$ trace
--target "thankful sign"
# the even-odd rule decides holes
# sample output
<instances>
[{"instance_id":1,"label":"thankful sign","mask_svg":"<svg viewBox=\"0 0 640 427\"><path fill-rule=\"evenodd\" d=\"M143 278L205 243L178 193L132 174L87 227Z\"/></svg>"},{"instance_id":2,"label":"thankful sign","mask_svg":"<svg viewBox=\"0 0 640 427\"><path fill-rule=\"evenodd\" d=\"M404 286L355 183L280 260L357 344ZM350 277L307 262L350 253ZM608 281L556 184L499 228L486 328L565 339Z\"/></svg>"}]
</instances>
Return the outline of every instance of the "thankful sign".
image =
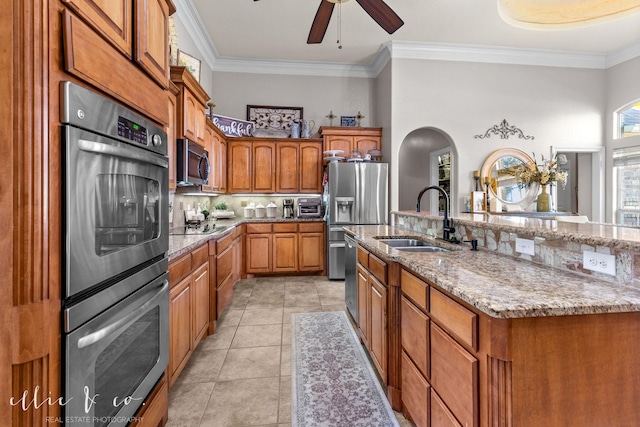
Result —
<instances>
[{"instance_id":1,"label":"thankful sign","mask_svg":"<svg viewBox=\"0 0 640 427\"><path fill-rule=\"evenodd\" d=\"M212 122L227 136L251 136L255 127L255 123L238 119L217 115L212 115Z\"/></svg>"}]
</instances>

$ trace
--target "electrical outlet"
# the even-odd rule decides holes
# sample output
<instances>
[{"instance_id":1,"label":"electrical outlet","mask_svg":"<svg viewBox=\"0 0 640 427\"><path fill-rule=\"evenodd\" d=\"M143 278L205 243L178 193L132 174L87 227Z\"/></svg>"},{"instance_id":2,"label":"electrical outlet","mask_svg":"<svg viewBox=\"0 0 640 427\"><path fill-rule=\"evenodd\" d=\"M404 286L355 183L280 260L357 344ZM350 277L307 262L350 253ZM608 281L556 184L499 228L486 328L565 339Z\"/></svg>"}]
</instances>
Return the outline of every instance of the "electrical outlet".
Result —
<instances>
[{"instance_id":1,"label":"electrical outlet","mask_svg":"<svg viewBox=\"0 0 640 427\"><path fill-rule=\"evenodd\" d=\"M245 200L244 200L240 202L241 206L242 207L246 207L248 204L249 203Z\"/></svg>"},{"instance_id":2,"label":"electrical outlet","mask_svg":"<svg viewBox=\"0 0 640 427\"><path fill-rule=\"evenodd\" d=\"M535 255L535 249L534 240L520 238L516 238L516 252L527 254L533 256Z\"/></svg>"},{"instance_id":3,"label":"electrical outlet","mask_svg":"<svg viewBox=\"0 0 640 427\"><path fill-rule=\"evenodd\" d=\"M614 255L603 254L590 251L583 251L583 264L585 269L602 273L615 276L616 274L616 261Z\"/></svg>"}]
</instances>

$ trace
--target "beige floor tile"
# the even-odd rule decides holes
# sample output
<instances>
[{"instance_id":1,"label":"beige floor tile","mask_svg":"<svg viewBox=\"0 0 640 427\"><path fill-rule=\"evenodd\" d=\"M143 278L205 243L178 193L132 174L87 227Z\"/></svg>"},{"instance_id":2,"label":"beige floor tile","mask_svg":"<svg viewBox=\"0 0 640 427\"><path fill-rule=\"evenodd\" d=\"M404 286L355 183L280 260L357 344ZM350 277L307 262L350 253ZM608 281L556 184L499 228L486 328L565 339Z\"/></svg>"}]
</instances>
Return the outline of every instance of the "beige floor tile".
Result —
<instances>
[{"instance_id":1,"label":"beige floor tile","mask_svg":"<svg viewBox=\"0 0 640 427\"><path fill-rule=\"evenodd\" d=\"M202 346L198 346L192 355L188 363L180 375L176 383L200 383L215 382L217 378L226 356L228 350L208 350Z\"/></svg>"},{"instance_id":2,"label":"beige floor tile","mask_svg":"<svg viewBox=\"0 0 640 427\"><path fill-rule=\"evenodd\" d=\"M218 377L218 381L253 378L277 377L280 373L280 360L281 346L264 347L240 348L230 349Z\"/></svg>"},{"instance_id":3,"label":"beige floor tile","mask_svg":"<svg viewBox=\"0 0 640 427\"><path fill-rule=\"evenodd\" d=\"M280 346L282 342L282 324L273 324L271 325L263 325L239 326L231 344L231 348L261 347L274 346Z\"/></svg>"},{"instance_id":4,"label":"beige floor tile","mask_svg":"<svg viewBox=\"0 0 640 427\"><path fill-rule=\"evenodd\" d=\"M243 313L244 313L244 309L235 309L228 307L222 314L217 321L216 326L219 327L226 326L224 327L233 326L237 326L239 323Z\"/></svg>"},{"instance_id":5,"label":"beige floor tile","mask_svg":"<svg viewBox=\"0 0 640 427\"><path fill-rule=\"evenodd\" d=\"M281 353L281 367L280 369L281 375L291 375L291 346L283 345Z\"/></svg>"},{"instance_id":6,"label":"beige floor tile","mask_svg":"<svg viewBox=\"0 0 640 427\"><path fill-rule=\"evenodd\" d=\"M214 389L214 383L180 383L176 382L172 388L169 395L169 426L198 426L206 407L213 389Z\"/></svg>"},{"instance_id":7,"label":"beige floor tile","mask_svg":"<svg viewBox=\"0 0 640 427\"><path fill-rule=\"evenodd\" d=\"M282 345L290 345L291 343L291 325L292 324L288 323L287 324L283 324L282 331Z\"/></svg>"},{"instance_id":8,"label":"beige floor tile","mask_svg":"<svg viewBox=\"0 0 640 427\"><path fill-rule=\"evenodd\" d=\"M282 308L284 305L284 293L272 294L274 295L257 293L251 296L247 304L246 305L246 309L273 308Z\"/></svg>"},{"instance_id":9,"label":"beige floor tile","mask_svg":"<svg viewBox=\"0 0 640 427\"><path fill-rule=\"evenodd\" d=\"M291 315L296 313L300 313L319 312L323 311L322 306L318 304L318 305L314 306L294 307L284 307L283 322L285 324L291 324Z\"/></svg>"},{"instance_id":10,"label":"beige floor tile","mask_svg":"<svg viewBox=\"0 0 640 427\"><path fill-rule=\"evenodd\" d=\"M277 376L272 378L246 379L218 382L212 393L209 402L204 412L200 426L205 427L260 426L277 423L279 400L279 380Z\"/></svg>"},{"instance_id":11,"label":"beige floor tile","mask_svg":"<svg viewBox=\"0 0 640 427\"><path fill-rule=\"evenodd\" d=\"M346 311L346 306L344 302L343 302L336 305L322 305L322 311L328 312L333 311Z\"/></svg>"},{"instance_id":12,"label":"beige floor tile","mask_svg":"<svg viewBox=\"0 0 640 427\"><path fill-rule=\"evenodd\" d=\"M240 326L275 324L282 324L283 310L282 308L277 308L251 309L247 308L244 313L240 322Z\"/></svg>"},{"instance_id":13,"label":"beige floor tile","mask_svg":"<svg viewBox=\"0 0 640 427\"><path fill-rule=\"evenodd\" d=\"M236 326L232 326L228 327L224 326L219 326L221 327L216 328L215 333L200 342L199 347L203 347L203 349L208 351L226 349L230 348L232 342L236 332Z\"/></svg>"},{"instance_id":14,"label":"beige floor tile","mask_svg":"<svg viewBox=\"0 0 640 427\"><path fill-rule=\"evenodd\" d=\"M292 422L291 411L291 376L281 376L280 381L280 397L278 419L278 423Z\"/></svg>"},{"instance_id":15,"label":"beige floor tile","mask_svg":"<svg viewBox=\"0 0 640 427\"><path fill-rule=\"evenodd\" d=\"M300 294L285 294L284 307L294 307L311 306L315 306L320 305L320 300L317 294L302 293Z\"/></svg>"}]
</instances>

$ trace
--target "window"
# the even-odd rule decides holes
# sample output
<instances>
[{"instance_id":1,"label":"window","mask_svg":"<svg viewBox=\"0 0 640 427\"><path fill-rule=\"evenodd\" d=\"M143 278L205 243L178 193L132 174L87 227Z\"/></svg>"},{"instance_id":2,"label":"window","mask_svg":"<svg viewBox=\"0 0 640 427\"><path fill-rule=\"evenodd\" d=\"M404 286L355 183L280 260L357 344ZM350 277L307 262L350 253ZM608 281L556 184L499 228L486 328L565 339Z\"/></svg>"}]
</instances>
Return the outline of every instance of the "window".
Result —
<instances>
[{"instance_id":1,"label":"window","mask_svg":"<svg viewBox=\"0 0 640 427\"><path fill-rule=\"evenodd\" d=\"M617 138L623 138L633 136L640 135L640 101L637 101L624 107L616 112L616 117L618 133Z\"/></svg>"}]
</instances>

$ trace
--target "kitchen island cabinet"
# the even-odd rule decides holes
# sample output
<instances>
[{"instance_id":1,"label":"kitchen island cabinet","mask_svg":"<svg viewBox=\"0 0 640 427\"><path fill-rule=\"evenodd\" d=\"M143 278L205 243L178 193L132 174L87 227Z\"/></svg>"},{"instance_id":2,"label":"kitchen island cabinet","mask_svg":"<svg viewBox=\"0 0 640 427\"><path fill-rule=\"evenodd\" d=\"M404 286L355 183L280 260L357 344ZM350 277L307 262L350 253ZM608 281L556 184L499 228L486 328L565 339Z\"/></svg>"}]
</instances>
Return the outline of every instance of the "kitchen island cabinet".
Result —
<instances>
[{"instance_id":1,"label":"kitchen island cabinet","mask_svg":"<svg viewBox=\"0 0 640 427\"><path fill-rule=\"evenodd\" d=\"M640 370L637 366L636 344L640 338L640 290L556 269L550 282L548 268L484 251L470 251L466 245L450 245L404 228L387 226L348 226L362 250L387 263L388 366L387 379L389 385L398 384L400 400L394 400L388 388L388 395L394 409L402 411L419 426L600 426L605 425L628 426L640 425L640 410L635 403L640 397ZM377 240L377 236L414 236L448 248L451 252L412 253L399 251ZM369 265L368 278L362 268L358 270L370 281L372 271ZM375 365L371 341L369 337L368 348ZM368 321L373 326L371 310ZM368 335L374 336L370 325Z\"/></svg>"}]
</instances>

